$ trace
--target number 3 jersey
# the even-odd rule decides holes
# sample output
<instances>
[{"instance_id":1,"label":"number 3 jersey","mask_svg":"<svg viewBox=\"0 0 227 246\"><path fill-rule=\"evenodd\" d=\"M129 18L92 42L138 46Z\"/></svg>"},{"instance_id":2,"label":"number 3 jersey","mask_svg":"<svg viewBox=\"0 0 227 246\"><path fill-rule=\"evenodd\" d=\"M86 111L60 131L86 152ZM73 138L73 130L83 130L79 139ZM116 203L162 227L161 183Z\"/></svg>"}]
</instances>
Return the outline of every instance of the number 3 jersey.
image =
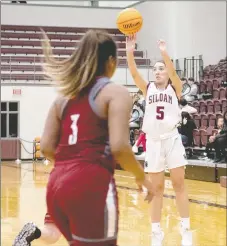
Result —
<instances>
[{"instance_id":1,"label":"number 3 jersey","mask_svg":"<svg viewBox=\"0 0 227 246\"><path fill-rule=\"evenodd\" d=\"M72 164L82 168L87 164L97 164L102 166L112 172L114 171L115 163L110 151L109 142L108 121L99 117L99 110L95 102L95 100L99 92L110 82L108 78L103 77L98 79L90 88L86 88L78 97L69 100L63 110L61 121L61 130L59 143L55 155L55 166L63 164Z\"/></svg>"},{"instance_id":2,"label":"number 3 jersey","mask_svg":"<svg viewBox=\"0 0 227 246\"><path fill-rule=\"evenodd\" d=\"M180 120L180 110L176 93L172 86L169 84L166 89L162 90L158 89L154 83L150 83L147 88L146 103L145 113L142 130L146 133L148 137L156 139L163 139L168 138L167 136L172 133L177 133L177 125Z\"/></svg>"}]
</instances>

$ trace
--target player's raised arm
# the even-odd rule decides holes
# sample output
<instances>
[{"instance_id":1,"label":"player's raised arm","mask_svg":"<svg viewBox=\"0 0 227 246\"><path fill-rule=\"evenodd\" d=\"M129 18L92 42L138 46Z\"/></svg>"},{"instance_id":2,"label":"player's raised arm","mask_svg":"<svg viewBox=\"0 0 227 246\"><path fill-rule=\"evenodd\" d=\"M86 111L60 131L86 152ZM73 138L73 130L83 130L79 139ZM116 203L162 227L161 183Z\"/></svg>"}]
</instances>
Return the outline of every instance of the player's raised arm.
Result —
<instances>
[{"instance_id":1,"label":"player's raised arm","mask_svg":"<svg viewBox=\"0 0 227 246\"><path fill-rule=\"evenodd\" d=\"M139 73L137 66L135 62L134 53L135 47L136 37L137 36L134 35L126 37L126 42L127 60L129 69L135 83L138 88L142 91L144 95L146 94L147 84L147 83L142 77Z\"/></svg>"},{"instance_id":2,"label":"player's raised arm","mask_svg":"<svg viewBox=\"0 0 227 246\"><path fill-rule=\"evenodd\" d=\"M158 46L161 52L162 57L164 61L170 78L172 82L172 86L175 88L178 99L179 98L181 97L182 89L182 83L176 71L173 63L167 52L166 45L165 41L163 40L159 40L158 42Z\"/></svg>"}]
</instances>

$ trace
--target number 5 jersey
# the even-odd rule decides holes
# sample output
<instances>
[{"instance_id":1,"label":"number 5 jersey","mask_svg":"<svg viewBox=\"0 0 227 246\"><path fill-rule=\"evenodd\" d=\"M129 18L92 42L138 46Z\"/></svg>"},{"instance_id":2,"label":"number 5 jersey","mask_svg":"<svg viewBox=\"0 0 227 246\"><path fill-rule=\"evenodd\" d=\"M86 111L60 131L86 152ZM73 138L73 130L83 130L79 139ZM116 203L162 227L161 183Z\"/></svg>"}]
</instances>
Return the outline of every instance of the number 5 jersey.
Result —
<instances>
[{"instance_id":1,"label":"number 5 jersey","mask_svg":"<svg viewBox=\"0 0 227 246\"><path fill-rule=\"evenodd\" d=\"M178 133L177 129L177 125L180 120L180 110L177 97L174 88L170 84L164 89L158 89L154 83L150 83L147 88L146 102L145 113L142 130L147 134L147 137L157 139L164 139L169 137L173 134L174 135Z\"/></svg>"}]
</instances>

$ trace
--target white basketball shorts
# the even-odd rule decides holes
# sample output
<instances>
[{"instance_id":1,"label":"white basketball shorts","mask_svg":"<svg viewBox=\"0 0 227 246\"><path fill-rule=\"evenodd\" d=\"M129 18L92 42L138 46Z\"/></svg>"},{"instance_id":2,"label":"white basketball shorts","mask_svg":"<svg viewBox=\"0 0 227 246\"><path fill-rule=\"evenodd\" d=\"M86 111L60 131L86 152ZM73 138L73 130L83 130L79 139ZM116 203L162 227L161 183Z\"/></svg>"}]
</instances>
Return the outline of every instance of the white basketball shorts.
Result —
<instances>
[{"instance_id":1,"label":"white basketball shorts","mask_svg":"<svg viewBox=\"0 0 227 246\"><path fill-rule=\"evenodd\" d=\"M188 164L186 157L185 149L182 143L181 137L179 133L176 135L167 139L156 141L158 140L149 139L149 136L145 136L147 137L146 146L146 156L145 160L144 171L150 173L155 173L164 171L166 167L169 169L173 169L179 167L184 166Z\"/></svg>"}]
</instances>

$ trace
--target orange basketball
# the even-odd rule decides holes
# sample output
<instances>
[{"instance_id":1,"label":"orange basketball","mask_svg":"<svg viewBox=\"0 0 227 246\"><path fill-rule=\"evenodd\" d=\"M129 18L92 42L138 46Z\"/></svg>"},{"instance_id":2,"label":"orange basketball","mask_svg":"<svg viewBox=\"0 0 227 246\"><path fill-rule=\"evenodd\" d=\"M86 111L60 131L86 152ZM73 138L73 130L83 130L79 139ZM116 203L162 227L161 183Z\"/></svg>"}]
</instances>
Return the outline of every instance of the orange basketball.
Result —
<instances>
[{"instance_id":1,"label":"orange basketball","mask_svg":"<svg viewBox=\"0 0 227 246\"><path fill-rule=\"evenodd\" d=\"M123 34L128 35L134 34L138 32L141 28L143 23L143 19L142 16L139 11L133 8L127 8L120 12L117 18L117 26L118 28Z\"/></svg>"}]
</instances>

